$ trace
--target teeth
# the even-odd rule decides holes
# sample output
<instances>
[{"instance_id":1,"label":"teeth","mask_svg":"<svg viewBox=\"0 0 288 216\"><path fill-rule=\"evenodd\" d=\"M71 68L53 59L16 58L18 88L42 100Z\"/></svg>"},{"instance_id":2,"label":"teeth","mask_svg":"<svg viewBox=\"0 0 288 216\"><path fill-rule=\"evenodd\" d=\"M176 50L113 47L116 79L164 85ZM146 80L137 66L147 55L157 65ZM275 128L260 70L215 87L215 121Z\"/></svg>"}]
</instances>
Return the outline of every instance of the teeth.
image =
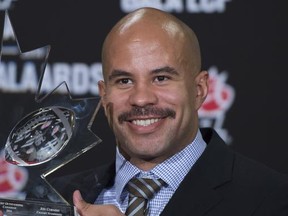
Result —
<instances>
[{"instance_id":1,"label":"teeth","mask_svg":"<svg viewBox=\"0 0 288 216\"><path fill-rule=\"evenodd\" d=\"M133 120L132 123L139 126L148 126L154 123L159 121L161 119L148 119L144 120Z\"/></svg>"}]
</instances>

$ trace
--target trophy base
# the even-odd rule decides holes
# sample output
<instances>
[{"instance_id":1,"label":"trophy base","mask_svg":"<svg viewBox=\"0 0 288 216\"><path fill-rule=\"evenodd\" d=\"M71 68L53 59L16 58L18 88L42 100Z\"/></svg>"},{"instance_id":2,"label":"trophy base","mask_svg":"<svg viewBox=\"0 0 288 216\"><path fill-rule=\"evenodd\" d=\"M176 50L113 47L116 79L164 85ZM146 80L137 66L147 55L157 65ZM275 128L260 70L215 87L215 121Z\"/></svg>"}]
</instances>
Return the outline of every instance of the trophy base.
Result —
<instances>
[{"instance_id":1,"label":"trophy base","mask_svg":"<svg viewBox=\"0 0 288 216\"><path fill-rule=\"evenodd\" d=\"M0 199L0 210L2 210L4 214L4 216L32 216L30 215L37 216L74 216L78 215L78 214L74 212L74 207L64 203L54 203L37 201L25 200Z\"/></svg>"}]
</instances>

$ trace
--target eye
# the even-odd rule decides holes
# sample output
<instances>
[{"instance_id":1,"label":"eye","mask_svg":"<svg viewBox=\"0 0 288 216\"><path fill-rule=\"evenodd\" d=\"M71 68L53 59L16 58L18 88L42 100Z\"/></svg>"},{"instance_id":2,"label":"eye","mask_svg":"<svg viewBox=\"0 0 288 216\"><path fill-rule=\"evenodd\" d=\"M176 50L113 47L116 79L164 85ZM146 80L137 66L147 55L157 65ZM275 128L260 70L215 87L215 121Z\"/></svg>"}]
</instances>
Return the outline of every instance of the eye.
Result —
<instances>
[{"instance_id":1,"label":"eye","mask_svg":"<svg viewBox=\"0 0 288 216\"><path fill-rule=\"evenodd\" d=\"M119 83L123 84L127 84L131 83L131 80L127 78L122 78L124 79L120 79L119 82Z\"/></svg>"},{"instance_id":2,"label":"eye","mask_svg":"<svg viewBox=\"0 0 288 216\"><path fill-rule=\"evenodd\" d=\"M116 84L122 86L131 85L132 84L132 80L128 78L123 78L116 80Z\"/></svg>"},{"instance_id":3,"label":"eye","mask_svg":"<svg viewBox=\"0 0 288 216\"><path fill-rule=\"evenodd\" d=\"M161 82L165 81L169 79L167 76L157 76L155 79L156 82Z\"/></svg>"}]
</instances>

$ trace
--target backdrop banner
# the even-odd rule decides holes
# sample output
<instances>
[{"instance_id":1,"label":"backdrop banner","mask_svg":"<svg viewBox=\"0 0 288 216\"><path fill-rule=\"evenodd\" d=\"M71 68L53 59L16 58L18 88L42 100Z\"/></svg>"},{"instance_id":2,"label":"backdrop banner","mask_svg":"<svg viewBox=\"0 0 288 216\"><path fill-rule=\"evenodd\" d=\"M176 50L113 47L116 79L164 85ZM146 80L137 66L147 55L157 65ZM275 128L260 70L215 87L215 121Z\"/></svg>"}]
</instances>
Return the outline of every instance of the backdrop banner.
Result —
<instances>
[{"instance_id":1,"label":"backdrop banner","mask_svg":"<svg viewBox=\"0 0 288 216\"><path fill-rule=\"evenodd\" d=\"M1 38L0 91L0 198L28 197L26 189L30 184L32 169L57 161L58 154L52 156L47 162L45 158L40 160L24 154L20 146L12 144L7 149L7 142L18 142L17 137L22 127L29 127L38 121L47 123L36 116L52 115L54 119L62 119L55 113L59 112L66 116L67 122L59 128L66 129L66 139L71 138L64 149L70 145L84 144L80 138L71 141L74 135L69 134L65 125L73 128L73 120L78 112L72 105L75 101L85 108L88 99L93 98L96 102L88 109L96 110L98 98L98 89L97 82L102 79L101 51L103 40L111 28L121 17L138 8L146 6L162 9L173 14L188 24L196 33L200 43L203 63L201 69L209 71L209 95L199 111L201 127L213 127L231 148L274 169L288 174L288 146L286 142L286 130L288 102L285 87L288 79L286 71L288 35L287 29L288 11L285 1L213 0L108 0L100 2L89 0L25 0L1 0L0 5L0 34ZM89 124L87 131L97 135L97 140L102 140L101 144L81 155L67 163L52 174L50 176L61 176L97 166L113 160L115 153L115 143L114 136L109 127L102 108L99 108L96 116ZM34 135L43 133L44 129L34 129ZM31 140L27 138L22 146L29 146ZM67 107L60 104L66 102L71 104ZM40 158L42 147L37 152ZM39 98L47 98L39 103ZM58 92L51 94L56 87ZM34 166L28 163L41 163ZM48 137L41 136L52 142Z\"/></svg>"}]
</instances>

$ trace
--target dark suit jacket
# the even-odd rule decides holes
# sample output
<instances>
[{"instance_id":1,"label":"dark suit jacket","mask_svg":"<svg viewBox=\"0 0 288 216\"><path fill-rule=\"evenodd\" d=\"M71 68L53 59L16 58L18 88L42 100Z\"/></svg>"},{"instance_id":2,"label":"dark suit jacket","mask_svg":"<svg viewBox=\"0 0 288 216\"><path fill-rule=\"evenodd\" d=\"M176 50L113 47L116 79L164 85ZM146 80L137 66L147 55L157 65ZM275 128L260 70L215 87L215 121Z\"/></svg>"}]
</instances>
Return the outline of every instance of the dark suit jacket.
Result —
<instances>
[{"instance_id":1,"label":"dark suit jacket","mask_svg":"<svg viewBox=\"0 0 288 216\"><path fill-rule=\"evenodd\" d=\"M208 145L204 152L184 179L175 193L165 208L161 215L166 216L181 216L185 215L198 216L266 216L288 216L288 177L268 168L263 165L248 159L232 151L217 134L213 129L200 129L204 139ZM61 187L60 193L67 197L72 197L72 192L76 189L80 189L86 201L93 203L102 188L113 184L113 180L115 174L114 163L100 168L73 175L65 179L71 183L68 187Z\"/></svg>"}]
</instances>

